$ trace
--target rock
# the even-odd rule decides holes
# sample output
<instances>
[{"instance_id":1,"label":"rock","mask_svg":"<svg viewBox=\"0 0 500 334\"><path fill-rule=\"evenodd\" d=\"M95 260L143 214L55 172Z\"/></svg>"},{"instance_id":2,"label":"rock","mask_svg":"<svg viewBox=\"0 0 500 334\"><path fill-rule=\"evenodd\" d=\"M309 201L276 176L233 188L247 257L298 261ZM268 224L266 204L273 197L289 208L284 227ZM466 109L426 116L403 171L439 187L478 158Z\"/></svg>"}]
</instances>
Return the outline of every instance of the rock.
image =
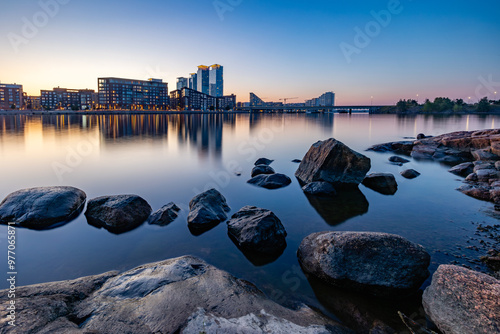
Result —
<instances>
[{"instance_id":1,"label":"rock","mask_svg":"<svg viewBox=\"0 0 500 334\"><path fill-rule=\"evenodd\" d=\"M500 170L500 161L496 161L495 164L495 168L498 170Z\"/></svg>"},{"instance_id":2,"label":"rock","mask_svg":"<svg viewBox=\"0 0 500 334\"><path fill-rule=\"evenodd\" d=\"M430 263L430 257L423 247L396 235L382 233L360 232L322 232L309 235L302 242L298 251L298 258L304 271L330 284L340 287L385 297L401 297L415 292L429 275L428 267Z\"/></svg>"},{"instance_id":3,"label":"rock","mask_svg":"<svg viewBox=\"0 0 500 334\"><path fill-rule=\"evenodd\" d=\"M335 226L351 218L367 213L369 208L369 204L366 198L358 188L354 188L352 189L344 189L335 196L312 196L306 193L308 200L313 207L328 225Z\"/></svg>"},{"instance_id":4,"label":"rock","mask_svg":"<svg viewBox=\"0 0 500 334\"><path fill-rule=\"evenodd\" d=\"M251 177L254 177L258 175L265 174L269 175L271 174L275 174L275 172L273 168L267 165L258 165L254 167L251 173Z\"/></svg>"},{"instance_id":5,"label":"rock","mask_svg":"<svg viewBox=\"0 0 500 334\"><path fill-rule=\"evenodd\" d=\"M364 178L372 165L369 158L352 150L341 142L332 138L325 141L320 141L314 144L307 153L296 171L295 176L304 184L316 181L323 181L331 183L334 185L345 186L357 186Z\"/></svg>"},{"instance_id":6,"label":"rock","mask_svg":"<svg viewBox=\"0 0 500 334\"><path fill-rule=\"evenodd\" d=\"M419 176L420 174L420 173L413 169L408 169L400 173L402 176L408 179L413 179Z\"/></svg>"},{"instance_id":7,"label":"rock","mask_svg":"<svg viewBox=\"0 0 500 334\"><path fill-rule=\"evenodd\" d=\"M179 207L173 203L169 203L157 211L152 214L148 219L148 224L152 225L156 225L165 226L169 224L175 220L178 216L178 212L181 211Z\"/></svg>"},{"instance_id":8,"label":"rock","mask_svg":"<svg viewBox=\"0 0 500 334\"><path fill-rule=\"evenodd\" d=\"M353 332L304 305L296 310L286 308L269 299L251 283L241 280L194 257L183 257L144 265L120 274L112 273L70 281L49 283L17 288L16 295L16 327L12 328L6 321L0 322L0 332L5 333L131 333L138 334L161 333L268 333L351 333ZM0 306L5 310L9 303L8 290L2 290L0 294Z\"/></svg>"},{"instance_id":9,"label":"rock","mask_svg":"<svg viewBox=\"0 0 500 334\"><path fill-rule=\"evenodd\" d=\"M478 177L476 173L472 173L470 174L466 177L465 181L470 182L474 182L478 181Z\"/></svg>"},{"instance_id":10,"label":"rock","mask_svg":"<svg viewBox=\"0 0 500 334\"><path fill-rule=\"evenodd\" d=\"M498 333L500 329L500 281L490 276L461 267L450 265L440 265L433 276L431 285L423 293L423 305L427 314L443 333Z\"/></svg>"},{"instance_id":11,"label":"rock","mask_svg":"<svg viewBox=\"0 0 500 334\"><path fill-rule=\"evenodd\" d=\"M482 160L488 161L495 160L499 160L500 158L498 155L491 153L491 151L486 149L478 149L480 150L475 150L471 152L474 159L474 160L479 161L484 161Z\"/></svg>"},{"instance_id":12,"label":"rock","mask_svg":"<svg viewBox=\"0 0 500 334\"><path fill-rule=\"evenodd\" d=\"M263 188L270 189L277 189L285 187L291 184L291 179L287 176L283 174L275 173L277 174L266 175L262 174L252 178L247 183L255 185Z\"/></svg>"},{"instance_id":13,"label":"rock","mask_svg":"<svg viewBox=\"0 0 500 334\"><path fill-rule=\"evenodd\" d=\"M242 251L265 254L271 254L282 253L286 246L286 239L287 234L279 218L272 211L252 206L245 206L232 216L232 218L227 222L228 228L228 233Z\"/></svg>"},{"instance_id":14,"label":"rock","mask_svg":"<svg viewBox=\"0 0 500 334\"><path fill-rule=\"evenodd\" d=\"M457 189L461 192L469 196L473 197L477 199L488 201L491 199L490 191L491 189L488 185L484 184L465 184L460 187Z\"/></svg>"},{"instance_id":15,"label":"rock","mask_svg":"<svg viewBox=\"0 0 500 334\"><path fill-rule=\"evenodd\" d=\"M133 230L139 226L147 220L151 213L152 209L146 200L136 195L117 195L115 196L103 196L88 201L87 209L85 215L89 224L99 228L104 228L112 233L118 234Z\"/></svg>"},{"instance_id":16,"label":"rock","mask_svg":"<svg viewBox=\"0 0 500 334\"><path fill-rule=\"evenodd\" d=\"M225 197L220 192L215 189L211 189L194 197L189 204L190 211L188 215L188 226L193 234L198 235L211 229L228 218L226 213L230 211L230 207L227 205Z\"/></svg>"},{"instance_id":17,"label":"rock","mask_svg":"<svg viewBox=\"0 0 500 334\"><path fill-rule=\"evenodd\" d=\"M450 173L461 176L465 177L472 173L473 173L473 169L474 167L473 163L469 162L467 162L455 166L450 169L449 170Z\"/></svg>"},{"instance_id":18,"label":"rock","mask_svg":"<svg viewBox=\"0 0 500 334\"><path fill-rule=\"evenodd\" d=\"M416 138L417 138L417 140L425 139L426 138L425 134L421 133L419 133Z\"/></svg>"},{"instance_id":19,"label":"rock","mask_svg":"<svg viewBox=\"0 0 500 334\"><path fill-rule=\"evenodd\" d=\"M77 217L83 209L87 195L82 190L72 187L54 186L56 187L42 187L25 189L16 191L8 195L0 204L0 223L7 224L14 221L16 227L23 227L40 230L54 228L62 225Z\"/></svg>"},{"instance_id":20,"label":"rock","mask_svg":"<svg viewBox=\"0 0 500 334\"><path fill-rule=\"evenodd\" d=\"M400 163L402 164L410 162L411 161L404 158L397 156L391 156L388 160L391 162L396 163Z\"/></svg>"},{"instance_id":21,"label":"rock","mask_svg":"<svg viewBox=\"0 0 500 334\"><path fill-rule=\"evenodd\" d=\"M253 164L256 166L261 165L265 165L269 166L273 161L274 163L274 160L272 160L265 158L260 158Z\"/></svg>"},{"instance_id":22,"label":"rock","mask_svg":"<svg viewBox=\"0 0 500 334\"><path fill-rule=\"evenodd\" d=\"M334 187L330 183L326 182L312 182L301 188L307 194L315 196L334 196L336 195L336 191Z\"/></svg>"},{"instance_id":23,"label":"rock","mask_svg":"<svg viewBox=\"0 0 500 334\"><path fill-rule=\"evenodd\" d=\"M387 173L371 173L365 177L362 183L367 187L382 194L387 195L392 195L396 193L398 186L396 181L394 175Z\"/></svg>"},{"instance_id":24,"label":"rock","mask_svg":"<svg viewBox=\"0 0 500 334\"><path fill-rule=\"evenodd\" d=\"M498 179L500 174L496 169L481 169L476 172L478 182L489 182L490 179Z\"/></svg>"},{"instance_id":25,"label":"rock","mask_svg":"<svg viewBox=\"0 0 500 334\"><path fill-rule=\"evenodd\" d=\"M383 152L393 152L399 154L407 155L409 156L412 151L414 145L414 141L402 141L400 142L394 142L375 145L369 148L368 151Z\"/></svg>"},{"instance_id":26,"label":"rock","mask_svg":"<svg viewBox=\"0 0 500 334\"><path fill-rule=\"evenodd\" d=\"M291 161L294 163L300 163L303 161L299 159L295 159Z\"/></svg>"}]
</instances>

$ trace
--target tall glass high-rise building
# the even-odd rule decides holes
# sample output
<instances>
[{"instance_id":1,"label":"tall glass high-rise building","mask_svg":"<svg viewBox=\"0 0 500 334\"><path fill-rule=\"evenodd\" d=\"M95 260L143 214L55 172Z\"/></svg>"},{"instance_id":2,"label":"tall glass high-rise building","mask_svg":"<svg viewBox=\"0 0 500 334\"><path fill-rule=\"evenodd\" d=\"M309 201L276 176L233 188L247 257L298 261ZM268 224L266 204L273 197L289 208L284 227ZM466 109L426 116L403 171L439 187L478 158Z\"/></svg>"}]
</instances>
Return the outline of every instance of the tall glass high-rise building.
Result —
<instances>
[{"instance_id":1,"label":"tall glass high-rise building","mask_svg":"<svg viewBox=\"0 0 500 334\"><path fill-rule=\"evenodd\" d=\"M188 84L188 88L190 89L197 90L197 73L190 73L189 81Z\"/></svg>"},{"instance_id":2,"label":"tall glass high-rise building","mask_svg":"<svg viewBox=\"0 0 500 334\"><path fill-rule=\"evenodd\" d=\"M177 80L177 85L176 83L177 90L187 87L188 87L188 78L182 77L178 77Z\"/></svg>"},{"instance_id":3,"label":"tall glass high-rise building","mask_svg":"<svg viewBox=\"0 0 500 334\"><path fill-rule=\"evenodd\" d=\"M224 95L223 92L223 66L216 64L215 64L209 67L209 95L217 97L220 97Z\"/></svg>"},{"instance_id":4,"label":"tall glass high-rise building","mask_svg":"<svg viewBox=\"0 0 500 334\"><path fill-rule=\"evenodd\" d=\"M208 66L200 65L199 67L198 65L197 80L197 91L201 92L205 94L209 95L209 68Z\"/></svg>"}]
</instances>

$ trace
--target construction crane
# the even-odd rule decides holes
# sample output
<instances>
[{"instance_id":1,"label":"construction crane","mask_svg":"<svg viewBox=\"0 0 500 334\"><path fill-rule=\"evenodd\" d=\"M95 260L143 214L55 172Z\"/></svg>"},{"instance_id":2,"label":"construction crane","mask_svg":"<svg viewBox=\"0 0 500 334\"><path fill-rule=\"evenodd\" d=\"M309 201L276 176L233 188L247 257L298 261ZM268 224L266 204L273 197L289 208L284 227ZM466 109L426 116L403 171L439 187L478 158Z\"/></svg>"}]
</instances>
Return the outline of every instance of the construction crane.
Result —
<instances>
[{"instance_id":1,"label":"construction crane","mask_svg":"<svg viewBox=\"0 0 500 334\"><path fill-rule=\"evenodd\" d=\"M290 98L283 98L278 100L283 101L284 101L284 104L288 103L287 102L287 100L298 99L298 97L292 97Z\"/></svg>"}]
</instances>

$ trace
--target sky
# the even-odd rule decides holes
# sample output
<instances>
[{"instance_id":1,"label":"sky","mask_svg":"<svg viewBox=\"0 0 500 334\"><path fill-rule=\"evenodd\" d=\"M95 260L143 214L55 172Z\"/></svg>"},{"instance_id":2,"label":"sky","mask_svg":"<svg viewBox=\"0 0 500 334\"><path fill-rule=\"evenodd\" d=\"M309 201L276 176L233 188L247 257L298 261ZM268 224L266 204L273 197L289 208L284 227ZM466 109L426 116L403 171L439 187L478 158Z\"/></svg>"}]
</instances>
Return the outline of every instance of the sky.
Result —
<instances>
[{"instance_id":1,"label":"sky","mask_svg":"<svg viewBox=\"0 0 500 334\"><path fill-rule=\"evenodd\" d=\"M79 89L88 88L97 90L97 78L111 76L136 79L160 78L169 83L169 90L175 89L176 78L196 71L198 65L220 64L224 66L224 94L236 93L238 101L248 101L250 91L267 101L297 97L288 102L299 102L318 96L327 91L335 91L337 105L395 104L399 99L416 99L420 102L440 96L475 101L485 96L495 98L494 91L500 90L500 1L424 0L388 0L384 1L344 0L313 1L225 0L105 0L2 0L0 16L0 83L20 83L29 95L39 95L41 89L60 87Z\"/></svg>"}]
</instances>

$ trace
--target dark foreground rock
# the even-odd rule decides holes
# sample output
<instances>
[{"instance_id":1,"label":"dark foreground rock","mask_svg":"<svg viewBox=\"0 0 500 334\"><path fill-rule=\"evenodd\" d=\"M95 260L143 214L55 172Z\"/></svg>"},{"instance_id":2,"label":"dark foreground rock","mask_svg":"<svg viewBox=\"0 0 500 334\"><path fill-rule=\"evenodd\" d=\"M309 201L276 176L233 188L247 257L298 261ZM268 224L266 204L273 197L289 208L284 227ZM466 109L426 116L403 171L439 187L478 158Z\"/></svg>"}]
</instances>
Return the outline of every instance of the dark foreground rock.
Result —
<instances>
[{"instance_id":1,"label":"dark foreground rock","mask_svg":"<svg viewBox=\"0 0 500 334\"><path fill-rule=\"evenodd\" d=\"M382 194L387 195L392 195L396 193L398 186L396 181L394 175L387 173L371 173L365 177L362 183L367 187Z\"/></svg>"},{"instance_id":2,"label":"dark foreground rock","mask_svg":"<svg viewBox=\"0 0 500 334\"><path fill-rule=\"evenodd\" d=\"M148 224L153 225L165 226L169 224L175 220L178 216L178 212L181 211L179 207L173 203L169 203L158 210L152 214L148 219Z\"/></svg>"},{"instance_id":3,"label":"dark foreground rock","mask_svg":"<svg viewBox=\"0 0 500 334\"><path fill-rule=\"evenodd\" d=\"M409 169L402 171L400 174L404 177L408 179L413 179L421 175L419 172L413 169Z\"/></svg>"},{"instance_id":4,"label":"dark foreground rock","mask_svg":"<svg viewBox=\"0 0 500 334\"><path fill-rule=\"evenodd\" d=\"M147 220L151 213L152 209L146 200L136 195L118 195L114 196L104 196L89 200L85 214L87 218L88 223L96 227L105 229L112 233L119 234L135 229Z\"/></svg>"},{"instance_id":5,"label":"dark foreground rock","mask_svg":"<svg viewBox=\"0 0 500 334\"><path fill-rule=\"evenodd\" d=\"M18 287L16 297L16 327L11 327L6 321L6 310L9 303L8 290L0 290L0 302L2 310L2 320L0 324L0 333L129 333L139 334L162 333L305 333L353 333L351 331L305 306L297 310L288 309L270 300L251 283L236 278L194 257L186 256L179 258L144 265L121 274L115 272L69 281L49 283L23 287Z\"/></svg>"},{"instance_id":6,"label":"dark foreground rock","mask_svg":"<svg viewBox=\"0 0 500 334\"><path fill-rule=\"evenodd\" d=\"M42 187L19 190L8 195L0 204L0 222L6 224L10 222L14 222L15 226L33 229L50 229L61 225L75 218L83 209L87 195L82 190L72 187L56 186L54 187Z\"/></svg>"},{"instance_id":7,"label":"dark foreground rock","mask_svg":"<svg viewBox=\"0 0 500 334\"><path fill-rule=\"evenodd\" d=\"M337 286L384 297L401 297L415 292L429 275L428 267L430 263L430 257L423 247L396 235L381 233L359 232L321 232L310 235L303 240L298 251L298 259L304 271L330 284Z\"/></svg>"},{"instance_id":8,"label":"dark foreground rock","mask_svg":"<svg viewBox=\"0 0 500 334\"><path fill-rule=\"evenodd\" d=\"M336 195L336 191L334 187L330 184L331 183L318 181L319 182L312 182L302 187L302 190L307 194L315 196L334 196Z\"/></svg>"},{"instance_id":9,"label":"dark foreground rock","mask_svg":"<svg viewBox=\"0 0 500 334\"><path fill-rule=\"evenodd\" d=\"M432 320L442 332L447 334L476 333L500 333L500 281L490 276L461 267L449 265L441 265L433 275L432 283L423 293L423 304L426 312Z\"/></svg>"},{"instance_id":10,"label":"dark foreground rock","mask_svg":"<svg viewBox=\"0 0 500 334\"><path fill-rule=\"evenodd\" d=\"M268 189L277 189L285 187L291 184L291 179L287 176L283 174L277 173L276 174L264 175L265 174L258 175L247 181L247 183L260 187Z\"/></svg>"},{"instance_id":11,"label":"dark foreground rock","mask_svg":"<svg viewBox=\"0 0 500 334\"><path fill-rule=\"evenodd\" d=\"M252 178L258 175L265 174L275 174L275 172L273 168L267 165L257 165L252 169L251 176Z\"/></svg>"},{"instance_id":12,"label":"dark foreground rock","mask_svg":"<svg viewBox=\"0 0 500 334\"><path fill-rule=\"evenodd\" d=\"M352 150L341 142L332 138L327 140L318 142L312 145L300 164L295 176L304 184L316 181L323 181L331 183L334 185L345 186L356 186L360 184L371 167L371 163L369 158L359 153Z\"/></svg>"},{"instance_id":13,"label":"dark foreground rock","mask_svg":"<svg viewBox=\"0 0 500 334\"><path fill-rule=\"evenodd\" d=\"M467 162L455 166L450 169L449 170L450 173L461 176L466 177L470 174L473 173L474 165L472 162Z\"/></svg>"},{"instance_id":14,"label":"dark foreground rock","mask_svg":"<svg viewBox=\"0 0 500 334\"><path fill-rule=\"evenodd\" d=\"M266 165L268 166L273 162L275 161L267 158L260 158L254 163L255 166L262 165Z\"/></svg>"},{"instance_id":15,"label":"dark foreground rock","mask_svg":"<svg viewBox=\"0 0 500 334\"><path fill-rule=\"evenodd\" d=\"M286 238L287 234L280 220L272 211L252 206L245 206L232 216L232 218L227 222L228 228L228 234L243 251L266 254L272 254L281 253L286 247Z\"/></svg>"},{"instance_id":16,"label":"dark foreground rock","mask_svg":"<svg viewBox=\"0 0 500 334\"><path fill-rule=\"evenodd\" d=\"M227 204L225 197L220 192L215 189L211 189L194 197L189 204L190 211L188 215L188 225L192 233L196 234L200 234L209 230L228 218L226 213L230 211L230 207Z\"/></svg>"}]
</instances>

